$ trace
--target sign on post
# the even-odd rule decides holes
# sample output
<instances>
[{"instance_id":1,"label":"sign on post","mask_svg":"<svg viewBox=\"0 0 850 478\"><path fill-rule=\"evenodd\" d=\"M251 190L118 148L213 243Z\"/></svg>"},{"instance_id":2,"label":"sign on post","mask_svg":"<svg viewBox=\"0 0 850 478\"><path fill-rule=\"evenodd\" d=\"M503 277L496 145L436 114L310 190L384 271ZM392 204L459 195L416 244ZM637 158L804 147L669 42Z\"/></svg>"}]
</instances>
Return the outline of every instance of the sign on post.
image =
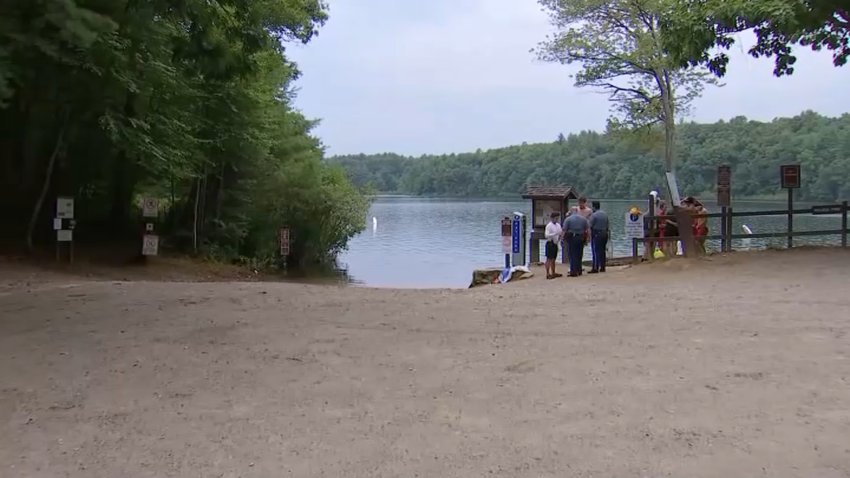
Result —
<instances>
[{"instance_id":1,"label":"sign on post","mask_svg":"<svg viewBox=\"0 0 850 478\"><path fill-rule=\"evenodd\" d=\"M801 187L801 168L799 164L794 165L782 165L780 168L781 184L782 188L787 189L788 193L787 240L787 245L789 249L793 247L793 190Z\"/></svg>"},{"instance_id":2,"label":"sign on post","mask_svg":"<svg viewBox=\"0 0 850 478\"><path fill-rule=\"evenodd\" d=\"M625 236L629 239L642 239L645 237L644 220L644 214L639 211L635 214L634 211L630 211L625 214Z\"/></svg>"},{"instance_id":3,"label":"sign on post","mask_svg":"<svg viewBox=\"0 0 850 478\"><path fill-rule=\"evenodd\" d=\"M290 232L289 228L281 228L279 231L279 237L280 255L283 257L287 257L290 253Z\"/></svg>"},{"instance_id":4,"label":"sign on post","mask_svg":"<svg viewBox=\"0 0 850 478\"><path fill-rule=\"evenodd\" d=\"M796 189L801 187L801 167L798 163L797 165L783 165L780 167L781 179L781 186L785 189Z\"/></svg>"},{"instance_id":5,"label":"sign on post","mask_svg":"<svg viewBox=\"0 0 850 478\"><path fill-rule=\"evenodd\" d=\"M508 217L506 217L501 220L501 230L502 252L505 254L510 254L512 251L512 220Z\"/></svg>"},{"instance_id":6,"label":"sign on post","mask_svg":"<svg viewBox=\"0 0 850 478\"><path fill-rule=\"evenodd\" d=\"M154 256L158 255L158 251L159 239L157 235L149 234L145 234L143 237L143 243L142 252L143 256Z\"/></svg>"},{"instance_id":7,"label":"sign on post","mask_svg":"<svg viewBox=\"0 0 850 478\"><path fill-rule=\"evenodd\" d=\"M514 254L517 254L521 252L521 221L519 217L515 217L512 222L512 228L511 232L512 242L512 248L511 252Z\"/></svg>"},{"instance_id":8,"label":"sign on post","mask_svg":"<svg viewBox=\"0 0 850 478\"><path fill-rule=\"evenodd\" d=\"M512 240L511 241L512 263L514 266L527 265L526 248L526 234L527 220L525 214L518 212L514 212L512 220L511 229Z\"/></svg>"},{"instance_id":9,"label":"sign on post","mask_svg":"<svg viewBox=\"0 0 850 478\"><path fill-rule=\"evenodd\" d=\"M56 218L63 219L73 219L74 215L74 199L69 197L57 197Z\"/></svg>"},{"instance_id":10,"label":"sign on post","mask_svg":"<svg viewBox=\"0 0 850 478\"><path fill-rule=\"evenodd\" d=\"M61 256L61 250L65 246L67 246L69 262L73 263L73 231L75 227L74 212L74 197L60 196L56 198L56 214L53 220L53 228L56 232L56 260L59 261Z\"/></svg>"},{"instance_id":11,"label":"sign on post","mask_svg":"<svg viewBox=\"0 0 850 478\"><path fill-rule=\"evenodd\" d=\"M717 179L717 204L721 207L731 207L731 167L727 165L718 166Z\"/></svg>"},{"instance_id":12,"label":"sign on post","mask_svg":"<svg viewBox=\"0 0 850 478\"><path fill-rule=\"evenodd\" d=\"M159 202L157 198L148 197L143 200L142 216L145 218L154 218L158 217L159 207Z\"/></svg>"}]
</instances>

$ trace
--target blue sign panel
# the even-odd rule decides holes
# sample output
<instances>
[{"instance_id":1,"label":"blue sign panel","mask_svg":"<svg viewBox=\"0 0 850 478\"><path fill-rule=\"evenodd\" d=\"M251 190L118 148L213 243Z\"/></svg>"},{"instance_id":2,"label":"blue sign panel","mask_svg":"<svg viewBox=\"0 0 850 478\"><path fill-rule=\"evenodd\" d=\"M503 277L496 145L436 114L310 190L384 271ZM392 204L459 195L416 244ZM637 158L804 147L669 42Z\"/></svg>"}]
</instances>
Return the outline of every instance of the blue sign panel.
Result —
<instances>
[{"instance_id":1,"label":"blue sign panel","mask_svg":"<svg viewBox=\"0 0 850 478\"><path fill-rule=\"evenodd\" d=\"M521 222L519 218L515 218L512 222L512 252L516 254L516 253L520 253L521 243Z\"/></svg>"}]
</instances>

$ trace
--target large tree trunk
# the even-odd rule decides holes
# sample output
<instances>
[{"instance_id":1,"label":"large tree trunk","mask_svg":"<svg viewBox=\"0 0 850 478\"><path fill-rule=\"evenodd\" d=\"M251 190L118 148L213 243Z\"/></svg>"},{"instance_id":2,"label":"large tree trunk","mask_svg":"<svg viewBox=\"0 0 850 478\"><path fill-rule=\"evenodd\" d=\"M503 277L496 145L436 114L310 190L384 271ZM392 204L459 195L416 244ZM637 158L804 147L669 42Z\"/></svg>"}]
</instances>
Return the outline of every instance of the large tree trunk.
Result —
<instances>
[{"instance_id":1,"label":"large tree trunk","mask_svg":"<svg viewBox=\"0 0 850 478\"><path fill-rule=\"evenodd\" d=\"M49 190L57 157L58 157L63 146L66 127L67 127L68 115L64 114L53 151L48 161L45 175L40 192L33 207L28 224L25 239L28 252L32 253L34 249L33 238L34 231L40 215L43 204Z\"/></svg>"},{"instance_id":2,"label":"large tree trunk","mask_svg":"<svg viewBox=\"0 0 850 478\"><path fill-rule=\"evenodd\" d=\"M128 153L126 147L122 147L115 158L112 180L112 201L110 213L110 228L119 228L122 234L129 222L130 212L134 186L134 161ZM136 104L137 94L128 91L123 109L124 116L128 119L136 117Z\"/></svg>"},{"instance_id":3,"label":"large tree trunk","mask_svg":"<svg viewBox=\"0 0 850 478\"><path fill-rule=\"evenodd\" d=\"M193 249L194 253L198 253L199 217L200 197L201 185L201 181L198 177L195 181L195 191L193 214Z\"/></svg>"},{"instance_id":4,"label":"large tree trunk","mask_svg":"<svg viewBox=\"0 0 850 478\"><path fill-rule=\"evenodd\" d=\"M668 197L673 206L678 206L680 201L680 196L677 183L675 168L675 143L676 135L674 94L669 72L665 70L657 74L657 79L661 92L662 105L665 140L664 157Z\"/></svg>"},{"instance_id":5,"label":"large tree trunk","mask_svg":"<svg viewBox=\"0 0 850 478\"><path fill-rule=\"evenodd\" d=\"M224 201L225 187L225 178L227 162L222 161L219 177L219 182L218 187L216 192L215 213L215 220L221 220L222 209Z\"/></svg>"}]
</instances>

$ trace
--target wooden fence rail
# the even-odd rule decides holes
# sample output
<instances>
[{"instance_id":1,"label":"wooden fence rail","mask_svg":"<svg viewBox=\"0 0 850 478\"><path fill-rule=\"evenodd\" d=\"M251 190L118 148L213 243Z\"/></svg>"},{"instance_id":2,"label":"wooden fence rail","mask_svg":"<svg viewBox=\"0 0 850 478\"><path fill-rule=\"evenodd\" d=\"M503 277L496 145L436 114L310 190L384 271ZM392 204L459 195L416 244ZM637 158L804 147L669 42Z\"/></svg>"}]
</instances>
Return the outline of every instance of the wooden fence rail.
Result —
<instances>
[{"instance_id":1,"label":"wooden fence rail","mask_svg":"<svg viewBox=\"0 0 850 478\"><path fill-rule=\"evenodd\" d=\"M721 234L707 235L705 240L721 240L721 252L732 252L732 240L741 239L787 238L789 248L793 247L793 237L799 237L833 235L841 235L841 247L847 247L849 230L848 225L848 202L816 206L812 208L756 211L735 211L731 208L724 208L724 212L692 215L693 218L721 218ZM739 217L756 217L759 216L788 216L786 232L742 234L732 234L732 218ZM813 214L841 214L841 228L805 231L793 231L793 216L798 215L810 215ZM687 238L683 236L673 237L655 237L633 238L632 243L632 256L634 261L640 261L639 246L642 242L646 248L653 244L662 244L666 242L686 243ZM651 212L645 219L647 230L653 230L660 220L675 219L675 215L655 215ZM652 258L652 254L647 255Z\"/></svg>"}]
</instances>

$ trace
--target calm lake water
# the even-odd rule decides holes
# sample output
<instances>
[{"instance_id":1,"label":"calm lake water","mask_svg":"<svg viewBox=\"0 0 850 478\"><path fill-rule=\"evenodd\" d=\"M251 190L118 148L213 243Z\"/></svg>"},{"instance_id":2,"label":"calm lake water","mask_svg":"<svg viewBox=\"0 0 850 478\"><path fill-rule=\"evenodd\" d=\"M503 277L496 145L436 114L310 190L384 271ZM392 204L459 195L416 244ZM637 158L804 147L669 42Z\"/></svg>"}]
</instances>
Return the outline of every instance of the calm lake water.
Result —
<instances>
[{"instance_id":1,"label":"calm lake water","mask_svg":"<svg viewBox=\"0 0 850 478\"><path fill-rule=\"evenodd\" d=\"M339 257L339 265L355 283L374 287L461 288L469 286L473 269L500 266L504 263L500 230L500 220L516 211L530 214L530 201L511 201L425 198L415 197L378 197L371 208L366 230L351 241L348 250ZM610 215L614 256L631 256L631 243L623 237L625 212L632 206L646 207L646 200L601 200L602 206ZM733 233L743 233L742 225L746 224L756 233L786 231L786 218L782 216L758 217L735 218ZM840 216L795 215L795 230L840 229ZM736 240L734 248L785 247L785 238L766 239ZM735 211L784 209L785 202L736 202ZM838 244L839 236L795 237L795 244L804 245ZM711 235L720 230L719 219L711 219ZM708 242L709 249L719 250L719 243ZM705 203L711 212L720 212L713 204ZM373 228L372 217L377 218L377 228ZM590 250L586 247L586 259L590 260ZM808 205L799 203L794 208L802 208Z\"/></svg>"}]
</instances>

